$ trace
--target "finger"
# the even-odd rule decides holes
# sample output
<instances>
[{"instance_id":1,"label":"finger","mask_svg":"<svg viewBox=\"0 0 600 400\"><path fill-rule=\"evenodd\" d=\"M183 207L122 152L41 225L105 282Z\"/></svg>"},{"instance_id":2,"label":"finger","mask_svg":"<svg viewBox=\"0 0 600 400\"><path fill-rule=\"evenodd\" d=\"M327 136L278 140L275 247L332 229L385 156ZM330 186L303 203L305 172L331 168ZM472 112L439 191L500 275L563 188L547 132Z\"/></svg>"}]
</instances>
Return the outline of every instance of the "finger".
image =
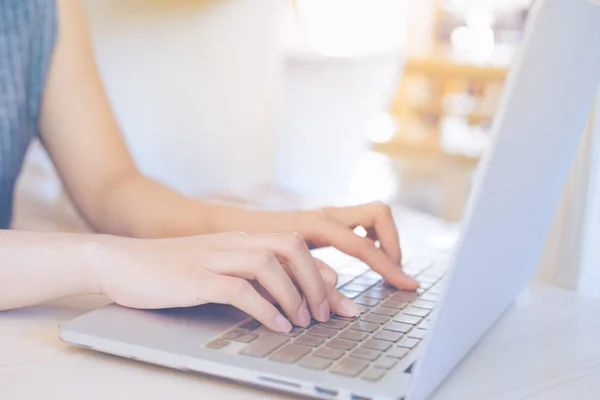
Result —
<instances>
[{"instance_id":1,"label":"finger","mask_svg":"<svg viewBox=\"0 0 600 400\"><path fill-rule=\"evenodd\" d=\"M394 263L390 259L381 249L377 248L372 240L360 237L355 234L349 229L335 222L327 222L318 227L318 231L321 236L321 240L329 242L334 247L345 253L355 257L364 262L377 272L383 276L386 281L401 289L408 290L416 290L419 286L416 281L402 272L401 266Z\"/></svg>"},{"instance_id":2,"label":"finger","mask_svg":"<svg viewBox=\"0 0 600 400\"><path fill-rule=\"evenodd\" d=\"M211 252L205 252L202 258L202 262L210 272L238 277L248 280L256 280L282 308L286 315L294 324L305 327L310 324L310 315L304 303L301 295L287 272L280 263L274 253L267 250L252 250L234 250Z\"/></svg>"},{"instance_id":3,"label":"finger","mask_svg":"<svg viewBox=\"0 0 600 400\"><path fill-rule=\"evenodd\" d=\"M222 240L218 246L241 249L264 249L275 253L280 262L289 272L292 278L300 288L310 311L314 318L322 322L328 321L330 314L329 305L327 299L327 293L323 279L319 272L304 240L298 233L280 233L278 234L252 235L233 235Z\"/></svg>"},{"instance_id":4,"label":"finger","mask_svg":"<svg viewBox=\"0 0 600 400\"><path fill-rule=\"evenodd\" d=\"M324 281L328 292L331 288L335 288L337 286L338 278L337 272L328 265L318 258L314 258L317 267Z\"/></svg>"},{"instance_id":5,"label":"finger","mask_svg":"<svg viewBox=\"0 0 600 400\"><path fill-rule=\"evenodd\" d=\"M225 276L220 276L213 287L210 296L211 302L225 304L229 304L243 311L253 317L272 330L286 333L292 331L292 325L274 306L261 296L251 284L246 280L240 278Z\"/></svg>"},{"instance_id":6,"label":"finger","mask_svg":"<svg viewBox=\"0 0 600 400\"><path fill-rule=\"evenodd\" d=\"M334 270L319 259L314 259L324 280L327 288L329 305L332 312L338 315L349 317L354 317L360 315L361 310L353 301L345 296L340 292L336 290L337 278L337 274Z\"/></svg>"},{"instance_id":7,"label":"finger","mask_svg":"<svg viewBox=\"0 0 600 400\"><path fill-rule=\"evenodd\" d=\"M350 207L326 208L324 210L327 214L344 224L354 227L361 226L368 231L372 228L377 239L380 243L381 248L395 264L401 264L401 250L399 236L390 207L380 202L376 202L363 205Z\"/></svg>"}]
</instances>

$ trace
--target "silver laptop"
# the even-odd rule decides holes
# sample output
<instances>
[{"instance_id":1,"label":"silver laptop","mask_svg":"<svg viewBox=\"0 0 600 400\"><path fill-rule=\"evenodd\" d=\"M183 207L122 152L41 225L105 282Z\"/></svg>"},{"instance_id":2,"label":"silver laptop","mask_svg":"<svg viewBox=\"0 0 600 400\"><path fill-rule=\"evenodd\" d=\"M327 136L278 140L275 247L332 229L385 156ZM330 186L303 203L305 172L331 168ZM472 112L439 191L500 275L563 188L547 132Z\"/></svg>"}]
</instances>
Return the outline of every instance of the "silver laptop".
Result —
<instances>
[{"instance_id":1,"label":"silver laptop","mask_svg":"<svg viewBox=\"0 0 600 400\"><path fill-rule=\"evenodd\" d=\"M334 257L340 277L339 289L360 304L363 312L357 319L333 316L328 323L315 323L305 329L296 327L289 335L273 333L248 316L229 306L215 305L156 311L139 311L111 305L84 315L61 325L61 339L72 344L120 356L183 370L203 373L321 399L399 399L422 400L429 396L513 301L531 278L538 261L600 80L600 7L587 0L538 0L530 17L524 40L509 76L500 110L494 123L491 143L482 161L463 224L461 240L450 257L437 253L423 252L406 261L405 269L422 283L422 289L415 293L396 290L382 281L380 276L356 260L344 256Z\"/></svg>"}]
</instances>

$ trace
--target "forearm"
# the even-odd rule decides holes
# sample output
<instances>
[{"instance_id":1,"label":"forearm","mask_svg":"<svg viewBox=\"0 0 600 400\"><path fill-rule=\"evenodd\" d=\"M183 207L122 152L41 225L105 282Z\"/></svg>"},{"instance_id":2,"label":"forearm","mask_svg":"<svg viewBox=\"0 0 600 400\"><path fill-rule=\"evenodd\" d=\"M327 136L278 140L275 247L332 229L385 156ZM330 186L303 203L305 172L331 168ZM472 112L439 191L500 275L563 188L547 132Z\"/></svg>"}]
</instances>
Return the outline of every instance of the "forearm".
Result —
<instances>
[{"instance_id":1,"label":"forearm","mask_svg":"<svg viewBox=\"0 0 600 400\"><path fill-rule=\"evenodd\" d=\"M124 173L105 183L98 189L94 198L80 203L78 207L86 220L93 229L98 232L122 236L152 238L175 236L184 236L192 233L187 226L195 226L197 235L204 230L202 226L204 207L197 207L193 200L161 184L141 175L135 170Z\"/></svg>"},{"instance_id":2,"label":"forearm","mask_svg":"<svg viewBox=\"0 0 600 400\"><path fill-rule=\"evenodd\" d=\"M22 231L2 230L0 236L0 310L4 310L28 306L55 299L73 295L99 293L100 289L95 274L95 266L99 261L101 236L27 232Z\"/></svg>"},{"instance_id":3,"label":"forearm","mask_svg":"<svg viewBox=\"0 0 600 400\"><path fill-rule=\"evenodd\" d=\"M269 211L254 210L233 205L229 205L191 198L143 176L135 170L119 177L106 185L95 198L94 203L87 205L83 211L88 221L96 231L116 235L143 238L157 238L208 234L232 231L243 231L247 233L257 233L285 231L294 225L294 213L279 213L268 228L261 225Z\"/></svg>"}]
</instances>

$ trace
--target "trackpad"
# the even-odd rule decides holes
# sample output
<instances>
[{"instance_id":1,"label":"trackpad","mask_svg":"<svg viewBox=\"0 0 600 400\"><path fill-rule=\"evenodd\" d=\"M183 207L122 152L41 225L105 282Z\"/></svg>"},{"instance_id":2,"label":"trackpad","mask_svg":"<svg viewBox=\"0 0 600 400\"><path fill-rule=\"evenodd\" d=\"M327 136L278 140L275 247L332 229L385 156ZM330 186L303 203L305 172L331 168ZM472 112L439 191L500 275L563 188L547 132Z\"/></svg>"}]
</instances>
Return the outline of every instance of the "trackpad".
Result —
<instances>
[{"instance_id":1,"label":"trackpad","mask_svg":"<svg viewBox=\"0 0 600 400\"><path fill-rule=\"evenodd\" d=\"M207 340L216 336L247 319L249 316L243 312L231 306L216 304L208 304L200 306L183 308L149 311L160 320L160 323L155 325L154 329L166 329L170 331L179 331L178 334L188 333L193 333L195 340Z\"/></svg>"}]
</instances>

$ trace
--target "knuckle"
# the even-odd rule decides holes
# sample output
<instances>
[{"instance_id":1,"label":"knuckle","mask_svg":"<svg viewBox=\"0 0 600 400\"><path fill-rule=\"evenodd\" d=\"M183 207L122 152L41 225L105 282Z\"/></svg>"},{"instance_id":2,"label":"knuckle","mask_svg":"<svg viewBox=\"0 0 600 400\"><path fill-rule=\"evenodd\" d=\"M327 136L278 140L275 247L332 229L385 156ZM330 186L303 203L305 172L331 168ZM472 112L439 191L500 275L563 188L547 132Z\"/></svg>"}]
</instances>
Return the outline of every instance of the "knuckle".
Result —
<instances>
[{"instance_id":1,"label":"knuckle","mask_svg":"<svg viewBox=\"0 0 600 400\"><path fill-rule=\"evenodd\" d=\"M234 281L229 284L229 293L232 299L242 298L248 295L253 289L252 285L248 281L241 279L239 279Z\"/></svg>"},{"instance_id":2,"label":"knuckle","mask_svg":"<svg viewBox=\"0 0 600 400\"><path fill-rule=\"evenodd\" d=\"M274 270L279 263L274 253L270 251L266 250L260 250L255 253L255 258L254 265L258 273L259 272L270 271Z\"/></svg>"},{"instance_id":3,"label":"knuckle","mask_svg":"<svg viewBox=\"0 0 600 400\"><path fill-rule=\"evenodd\" d=\"M285 235L285 242L286 246L290 251L295 252L302 252L307 251L307 246L305 241L302 235L298 233L294 232L293 233L289 233Z\"/></svg>"},{"instance_id":4,"label":"knuckle","mask_svg":"<svg viewBox=\"0 0 600 400\"><path fill-rule=\"evenodd\" d=\"M391 216L392 214L392 210L390 206L382 202L378 201L379 202L375 202L375 205L379 214L385 216Z\"/></svg>"},{"instance_id":5,"label":"knuckle","mask_svg":"<svg viewBox=\"0 0 600 400\"><path fill-rule=\"evenodd\" d=\"M320 270L322 276L327 286L331 287L335 287L337 283L338 278L337 274L333 269L329 268L324 268Z\"/></svg>"}]
</instances>

